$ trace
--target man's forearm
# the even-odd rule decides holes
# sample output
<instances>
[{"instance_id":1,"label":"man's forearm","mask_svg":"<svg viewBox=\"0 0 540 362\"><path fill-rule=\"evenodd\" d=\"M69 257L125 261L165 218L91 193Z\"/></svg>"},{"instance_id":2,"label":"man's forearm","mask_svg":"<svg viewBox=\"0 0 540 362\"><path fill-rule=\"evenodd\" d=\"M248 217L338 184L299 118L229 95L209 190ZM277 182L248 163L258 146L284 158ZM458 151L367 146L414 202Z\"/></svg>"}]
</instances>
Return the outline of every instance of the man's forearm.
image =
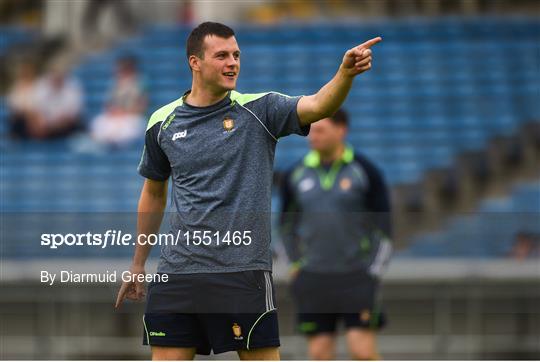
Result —
<instances>
[{"instance_id":1,"label":"man's forearm","mask_svg":"<svg viewBox=\"0 0 540 362\"><path fill-rule=\"evenodd\" d=\"M304 126L324 118L332 116L339 108L347 97L352 85L354 77L349 75L340 67L334 77L319 90L316 94L303 97L299 100L298 111L301 125Z\"/></svg>"},{"instance_id":2,"label":"man's forearm","mask_svg":"<svg viewBox=\"0 0 540 362\"><path fill-rule=\"evenodd\" d=\"M340 67L334 77L315 94L315 102L319 107L317 110L318 113L316 119L317 120L331 116L338 110L345 100L352 86L354 78L346 74Z\"/></svg>"},{"instance_id":3,"label":"man's forearm","mask_svg":"<svg viewBox=\"0 0 540 362\"><path fill-rule=\"evenodd\" d=\"M156 197L143 193L139 202L137 226L137 235L143 235L158 234L163 217L163 213L166 205L166 197ZM152 246L147 243L144 244L136 243L134 256L133 259L133 265L140 267L143 267L151 250Z\"/></svg>"}]
</instances>

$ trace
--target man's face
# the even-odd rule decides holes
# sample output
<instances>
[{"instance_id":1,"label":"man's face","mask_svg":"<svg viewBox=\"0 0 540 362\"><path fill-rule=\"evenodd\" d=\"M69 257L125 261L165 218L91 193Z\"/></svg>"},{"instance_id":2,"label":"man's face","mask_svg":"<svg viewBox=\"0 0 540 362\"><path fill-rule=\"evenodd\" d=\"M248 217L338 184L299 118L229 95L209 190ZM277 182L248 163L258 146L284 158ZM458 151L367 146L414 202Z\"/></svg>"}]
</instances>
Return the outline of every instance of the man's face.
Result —
<instances>
[{"instance_id":1,"label":"man's face","mask_svg":"<svg viewBox=\"0 0 540 362\"><path fill-rule=\"evenodd\" d=\"M57 89L61 89L62 88L64 84L65 76L66 76L63 70L59 69L53 69L51 72L51 81L53 86Z\"/></svg>"},{"instance_id":2,"label":"man's face","mask_svg":"<svg viewBox=\"0 0 540 362\"><path fill-rule=\"evenodd\" d=\"M340 144L344 141L346 134L346 127L342 125L335 125L330 119L326 118L312 124L309 137L311 148L317 151L324 153L332 151Z\"/></svg>"},{"instance_id":3,"label":"man's face","mask_svg":"<svg viewBox=\"0 0 540 362\"><path fill-rule=\"evenodd\" d=\"M203 59L198 59L200 75L204 83L217 91L223 91L232 90L236 88L236 84L240 69L240 51L236 40L234 36L227 39L215 36L207 36L204 41L204 55Z\"/></svg>"},{"instance_id":4,"label":"man's face","mask_svg":"<svg viewBox=\"0 0 540 362\"><path fill-rule=\"evenodd\" d=\"M128 61L122 60L118 62L117 69L117 76L120 77L124 77L129 76L135 73L135 69L134 65L130 62Z\"/></svg>"}]
</instances>

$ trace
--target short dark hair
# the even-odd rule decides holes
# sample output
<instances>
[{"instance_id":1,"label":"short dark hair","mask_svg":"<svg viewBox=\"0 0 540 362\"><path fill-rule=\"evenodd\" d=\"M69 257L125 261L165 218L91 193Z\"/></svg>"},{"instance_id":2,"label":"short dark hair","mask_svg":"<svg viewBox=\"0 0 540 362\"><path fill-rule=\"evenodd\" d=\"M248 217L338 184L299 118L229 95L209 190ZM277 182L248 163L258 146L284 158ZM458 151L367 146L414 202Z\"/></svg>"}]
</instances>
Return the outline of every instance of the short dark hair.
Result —
<instances>
[{"instance_id":1,"label":"short dark hair","mask_svg":"<svg viewBox=\"0 0 540 362\"><path fill-rule=\"evenodd\" d=\"M119 56L116 61L118 65L128 66L129 67L133 69L137 68L138 61L136 56L132 54L128 53L126 53Z\"/></svg>"},{"instance_id":2,"label":"short dark hair","mask_svg":"<svg viewBox=\"0 0 540 362\"><path fill-rule=\"evenodd\" d=\"M347 127L348 127L348 115L346 111L342 108L338 109L333 116L329 117L332 123L336 125L341 125Z\"/></svg>"},{"instance_id":3,"label":"short dark hair","mask_svg":"<svg viewBox=\"0 0 540 362\"><path fill-rule=\"evenodd\" d=\"M202 59L204 54L204 50L203 46L205 37L209 35L214 35L223 38L227 39L235 35L234 31L229 27L223 24L215 22L203 22L193 29L190 34L187 40L186 49L187 56L188 60L191 55L194 55Z\"/></svg>"}]
</instances>

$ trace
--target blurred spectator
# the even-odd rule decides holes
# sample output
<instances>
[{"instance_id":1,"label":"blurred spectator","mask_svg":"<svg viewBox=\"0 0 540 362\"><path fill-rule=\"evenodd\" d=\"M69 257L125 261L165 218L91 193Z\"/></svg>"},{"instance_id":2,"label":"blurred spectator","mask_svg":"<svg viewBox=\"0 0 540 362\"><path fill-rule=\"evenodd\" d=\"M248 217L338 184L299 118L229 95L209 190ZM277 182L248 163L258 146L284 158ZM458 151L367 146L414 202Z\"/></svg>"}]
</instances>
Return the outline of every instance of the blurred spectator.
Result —
<instances>
[{"instance_id":1,"label":"blurred spectator","mask_svg":"<svg viewBox=\"0 0 540 362\"><path fill-rule=\"evenodd\" d=\"M68 69L67 64L61 61L54 61L48 69L47 73L41 78L36 87L36 105L37 111L33 121L36 126L37 133L34 136L38 138L53 138L64 137L79 129L82 123L81 117L83 102L83 95L82 90L78 82L72 77L68 75Z\"/></svg>"},{"instance_id":2,"label":"blurred spectator","mask_svg":"<svg viewBox=\"0 0 540 362\"><path fill-rule=\"evenodd\" d=\"M9 126L10 124L10 133L13 138L23 139L31 137L32 117L35 112L35 103L36 99L35 94L37 77L35 65L28 61L24 61L15 64L15 75L13 84L8 93L7 104L10 111Z\"/></svg>"},{"instance_id":3,"label":"blurred spectator","mask_svg":"<svg viewBox=\"0 0 540 362\"><path fill-rule=\"evenodd\" d=\"M18 72L15 83L9 97L8 101L13 112L12 131L15 137L39 139L50 139L68 136L79 128L81 124L82 92L78 82L67 75L67 64L58 60L51 63L46 74L35 83L35 70L32 64L22 64Z\"/></svg>"},{"instance_id":4,"label":"blurred spectator","mask_svg":"<svg viewBox=\"0 0 540 362\"><path fill-rule=\"evenodd\" d=\"M525 232L520 232L516 234L512 248L510 252L511 257L517 260L523 260L531 258L540 258L540 240L539 236L531 233Z\"/></svg>"},{"instance_id":5,"label":"blurred spectator","mask_svg":"<svg viewBox=\"0 0 540 362\"><path fill-rule=\"evenodd\" d=\"M144 131L143 126L144 121L143 116L147 103L144 85L142 80L138 73L135 57L124 57L118 60L115 84L111 90L105 111L94 119L91 126L91 134L93 139L97 142L114 146L121 147L127 145L133 141L140 138Z\"/></svg>"}]
</instances>

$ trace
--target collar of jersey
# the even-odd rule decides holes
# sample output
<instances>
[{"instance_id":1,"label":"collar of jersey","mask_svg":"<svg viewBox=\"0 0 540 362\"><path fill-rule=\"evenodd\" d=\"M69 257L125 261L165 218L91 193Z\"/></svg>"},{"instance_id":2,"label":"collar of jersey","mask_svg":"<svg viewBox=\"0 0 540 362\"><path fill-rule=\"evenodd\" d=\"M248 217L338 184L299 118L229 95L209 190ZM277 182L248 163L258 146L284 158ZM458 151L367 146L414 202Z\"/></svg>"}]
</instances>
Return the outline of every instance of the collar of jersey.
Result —
<instances>
[{"instance_id":1,"label":"collar of jersey","mask_svg":"<svg viewBox=\"0 0 540 362\"><path fill-rule=\"evenodd\" d=\"M222 107L224 104L229 103L232 101L231 96L231 91L228 91L226 97L225 97L221 100L213 104L206 106L201 107L199 106L195 106L190 104L185 101L186 98L191 91L191 89L185 92L180 99L180 106L184 106L192 109L204 111L205 110L211 110L213 109Z\"/></svg>"},{"instance_id":2,"label":"collar of jersey","mask_svg":"<svg viewBox=\"0 0 540 362\"><path fill-rule=\"evenodd\" d=\"M332 189L338 174L343 164L347 164L351 162L354 158L354 152L352 146L346 145L343 153L340 158L333 161L331 168L326 172L321 166L320 155L317 151L313 150L306 155L304 159L304 163L306 167L310 167L315 169L319 177L319 184L323 190L327 191Z\"/></svg>"},{"instance_id":3,"label":"collar of jersey","mask_svg":"<svg viewBox=\"0 0 540 362\"><path fill-rule=\"evenodd\" d=\"M315 150L311 150L304 158L304 164L306 167L317 168L321 165L320 156L319 152ZM346 145L341 157L333 162L340 161L344 163L349 163L353 161L354 157L354 150L350 145Z\"/></svg>"}]
</instances>

